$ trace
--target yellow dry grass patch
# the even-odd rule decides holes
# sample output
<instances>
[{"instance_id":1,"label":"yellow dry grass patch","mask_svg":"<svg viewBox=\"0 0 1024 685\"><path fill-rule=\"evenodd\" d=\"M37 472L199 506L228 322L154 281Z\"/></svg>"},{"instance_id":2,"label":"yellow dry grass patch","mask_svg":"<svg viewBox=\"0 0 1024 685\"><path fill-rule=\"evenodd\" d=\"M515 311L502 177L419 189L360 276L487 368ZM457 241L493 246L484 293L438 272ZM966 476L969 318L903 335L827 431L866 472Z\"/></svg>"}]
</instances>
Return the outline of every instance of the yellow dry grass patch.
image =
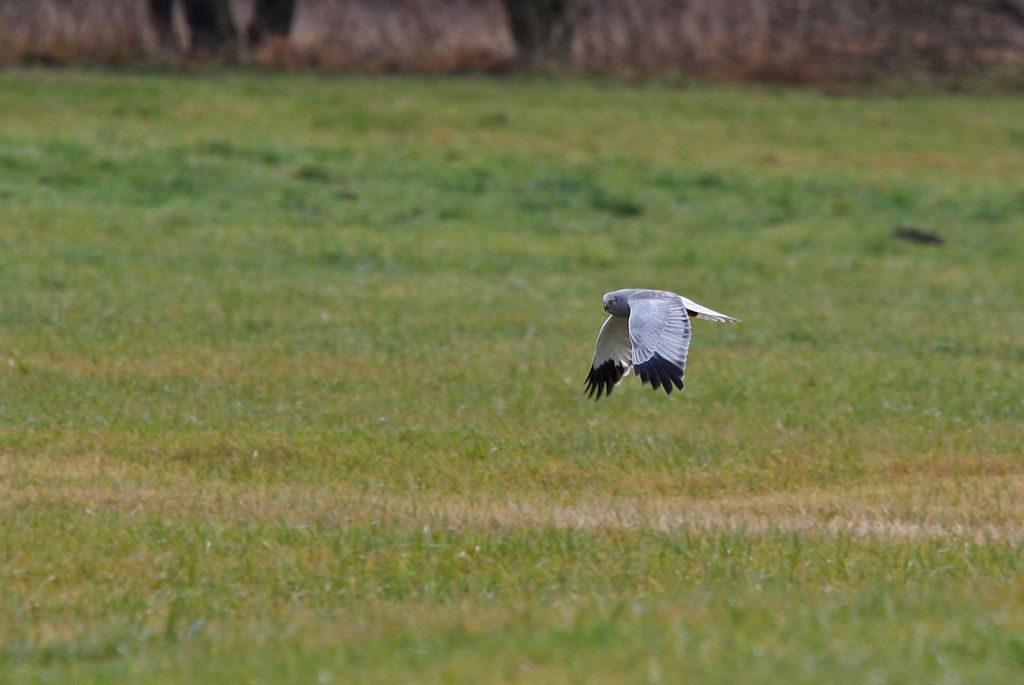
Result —
<instances>
[{"instance_id":1,"label":"yellow dry grass patch","mask_svg":"<svg viewBox=\"0 0 1024 685\"><path fill-rule=\"evenodd\" d=\"M702 498L675 496L625 496L599 493L512 495L468 493L463 496L429 493L412 494L378 493L340 483L316 484L249 484L218 480L197 482L190 474L115 463L96 457L17 459L7 456L0 458L1 508L10 511L44 505L78 508L83 515L167 516L225 523L250 522L277 523L301 527L362 525L376 522L411 527L438 526L504 529L539 527L673 531L677 530L762 532L781 531L815 535L845 535L883 539L957 539L981 542L1019 543L1024 540L1024 475L1012 473L1002 475L908 476L842 490L810 489L754 495L731 495Z\"/></svg>"}]
</instances>

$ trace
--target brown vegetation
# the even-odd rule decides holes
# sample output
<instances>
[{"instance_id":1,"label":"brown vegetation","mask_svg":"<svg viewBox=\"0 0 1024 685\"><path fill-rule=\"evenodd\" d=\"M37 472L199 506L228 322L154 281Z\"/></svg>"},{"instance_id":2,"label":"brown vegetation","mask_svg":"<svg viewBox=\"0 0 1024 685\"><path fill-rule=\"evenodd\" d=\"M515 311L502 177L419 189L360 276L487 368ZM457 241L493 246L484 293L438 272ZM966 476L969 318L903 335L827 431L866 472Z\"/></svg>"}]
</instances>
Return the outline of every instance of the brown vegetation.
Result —
<instances>
[{"instance_id":1,"label":"brown vegetation","mask_svg":"<svg viewBox=\"0 0 1024 685\"><path fill-rule=\"evenodd\" d=\"M715 76L804 80L862 78L886 71L944 73L989 66L1024 64L1024 23L1003 20L993 12L966 2L934 0L897 0L891 3L862 0L636 0L626 3L609 0L569 0L563 20L569 28L556 32L546 48L559 60L586 71L683 72Z\"/></svg>"},{"instance_id":2,"label":"brown vegetation","mask_svg":"<svg viewBox=\"0 0 1024 685\"><path fill-rule=\"evenodd\" d=\"M311 65L338 70L439 72L495 69L536 64L585 72L684 73L717 77L798 80L860 79L882 73L959 73L982 68L1024 66L1024 5L1017 0L629 0L146 0L4 0L0 5L0 60L64 62L72 60L113 61L136 58L156 60L234 59L271 66Z\"/></svg>"},{"instance_id":3,"label":"brown vegetation","mask_svg":"<svg viewBox=\"0 0 1024 685\"><path fill-rule=\"evenodd\" d=\"M16 60L58 62L84 58L105 61L114 61L152 54L156 46L152 22L146 5L135 0L2 0L0 4L0 60L10 62Z\"/></svg>"},{"instance_id":4,"label":"brown vegetation","mask_svg":"<svg viewBox=\"0 0 1024 685\"><path fill-rule=\"evenodd\" d=\"M500 0L452 0L445 2L434 0L404 0L400 2L338 2L331 0L300 0L296 6L296 12L290 35L291 46L297 55L314 64L343 69L363 68L379 71L446 71L490 69L507 65L515 59L515 47L506 26L504 7Z\"/></svg>"}]
</instances>

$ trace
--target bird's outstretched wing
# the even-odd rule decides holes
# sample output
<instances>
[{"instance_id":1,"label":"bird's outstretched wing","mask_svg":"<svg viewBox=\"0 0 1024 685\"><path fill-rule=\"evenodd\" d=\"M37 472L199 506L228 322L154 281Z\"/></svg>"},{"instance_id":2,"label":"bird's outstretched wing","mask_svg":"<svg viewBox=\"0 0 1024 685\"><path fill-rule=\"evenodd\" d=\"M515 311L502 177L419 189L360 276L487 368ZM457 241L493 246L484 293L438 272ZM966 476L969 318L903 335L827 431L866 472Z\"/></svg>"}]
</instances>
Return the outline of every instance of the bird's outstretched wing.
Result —
<instances>
[{"instance_id":1,"label":"bird's outstretched wing","mask_svg":"<svg viewBox=\"0 0 1024 685\"><path fill-rule=\"evenodd\" d=\"M685 297L680 296L687 311L690 316L694 316L698 318L710 320L723 323L737 323L738 319L716 311L693 301Z\"/></svg>"},{"instance_id":2,"label":"bird's outstretched wing","mask_svg":"<svg viewBox=\"0 0 1024 685\"><path fill-rule=\"evenodd\" d=\"M596 399L600 399L602 393L610 395L613 389L629 371L632 364L631 349L628 321L624 317L609 316L602 326L597 340L595 353L591 368L586 379L587 391L588 395L593 397L596 391Z\"/></svg>"},{"instance_id":3,"label":"bird's outstretched wing","mask_svg":"<svg viewBox=\"0 0 1024 685\"><path fill-rule=\"evenodd\" d=\"M631 312L628 320L629 334L632 345L632 358L634 370L643 383L650 383L655 391L661 386L670 395L674 386L682 391L691 333L691 325L685 304L680 296L653 292L644 296L634 295L630 303Z\"/></svg>"}]
</instances>

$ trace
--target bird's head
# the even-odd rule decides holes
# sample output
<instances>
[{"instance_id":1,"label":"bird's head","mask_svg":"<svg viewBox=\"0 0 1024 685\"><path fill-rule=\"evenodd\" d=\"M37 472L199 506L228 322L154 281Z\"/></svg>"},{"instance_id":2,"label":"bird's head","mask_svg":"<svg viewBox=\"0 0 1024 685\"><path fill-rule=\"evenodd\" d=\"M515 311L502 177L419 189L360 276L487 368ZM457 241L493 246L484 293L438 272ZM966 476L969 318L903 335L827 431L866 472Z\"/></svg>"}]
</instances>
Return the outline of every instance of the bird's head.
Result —
<instances>
[{"instance_id":1,"label":"bird's head","mask_svg":"<svg viewBox=\"0 0 1024 685\"><path fill-rule=\"evenodd\" d=\"M603 297L603 301L604 309L612 315L625 317L629 315L629 302L628 291L622 290L606 293Z\"/></svg>"}]
</instances>

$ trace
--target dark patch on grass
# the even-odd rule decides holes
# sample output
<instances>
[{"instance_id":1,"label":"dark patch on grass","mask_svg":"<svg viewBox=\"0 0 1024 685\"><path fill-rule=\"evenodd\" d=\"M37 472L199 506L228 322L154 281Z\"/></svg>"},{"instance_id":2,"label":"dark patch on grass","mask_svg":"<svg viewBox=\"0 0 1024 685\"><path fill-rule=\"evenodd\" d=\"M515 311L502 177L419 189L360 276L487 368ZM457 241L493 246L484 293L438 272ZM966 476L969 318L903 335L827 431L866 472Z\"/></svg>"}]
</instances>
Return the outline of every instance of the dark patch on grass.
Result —
<instances>
[{"instance_id":1,"label":"dark patch on grass","mask_svg":"<svg viewBox=\"0 0 1024 685\"><path fill-rule=\"evenodd\" d=\"M542 177L523 184L517 189L518 204L524 210L541 212L570 206L578 195L591 187L589 182L569 176L560 174Z\"/></svg>"},{"instance_id":2,"label":"dark patch on grass","mask_svg":"<svg viewBox=\"0 0 1024 685\"><path fill-rule=\"evenodd\" d=\"M241 150L229 141L217 140L212 140L197 144L195 149L198 152L221 158L230 159L236 158L240 156Z\"/></svg>"},{"instance_id":3,"label":"dark patch on grass","mask_svg":"<svg viewBox=\"0 0 1024 685\"><path fill-rule=\"evenodd\" d=\"M429 215L428 211L424 207L418 206L403 209L389 215L385 223L397 225L409 224L418 222Z\"/></svg>"},{"instance_id":4,"label":"dark patch on grass","mask_svg":"<svg viewBox=\"0 0 1024 685\"><path fill-rule=\"evenodd\" d=\"M937 246L942 245L946 242L938 235L913 226L902 226L894 229L893 234L895 238L918 244Z\"/></svg>"},{"instance_id":5,"label":"dark patch on grass","mask_svg":"<svg viewBox=\"0 0 1024 685\"><path fill-rule=\"evenodd\" d=\"M684 191L690 188L695 188L708 191L726 189L728 185L726 179L716 172L706 171L661 171L654 174L651 178L652 184L668 191Z\"/></svg>"},{"instance_id":6,"label":"dark patch on grass","mask_svg":"<svg viewBox=\"0 0 1024 685\"><path fill-rule=\"evenodd\" d=\"M266 147L241 146L227 140L210 140L198 144L194 147L194 151L200 154L226 160L255 162L267 166L276 166L284 162L289 155L280 150Z\"/></svg>"},{"instance_id":7,"label":"dark patch on grass","mask_svg":"<svg viewBox=\"0 0 1024 685\"><path fill-rule=\"evenodd\" d=\"M717 189L722 189L728 187L728 184L724 178L718 174L713 172L703 172L696 175L694 179L694 185L699 188L706 190Z\"/></svg>"},{"instance_id":8,"label":"dark patch on grass","mask_svg":"<svg viewBox=\"0 0 1024 685\"><path fill-rule=\"evenodd\" d=\"M518 203L521 208L530 211L540 212L577 207L586 207L618 217L629 218L640 216L644 211L642 205L628 197L608 190L591 178L561 174L555 174L540 178L525 184L518 191Z\"/></svg>"},{"instance_id":9,"label":"dark patch on grass","mask_svg":"<svg viewBox=\"0 0 1024 685\"><path fill-rule=\"evenodd\" d=\"M464 208L456 205L450 205L439 208L436 213L438 220L445 221L458 220L467 218L468 214Z\"/></svg>"},{"instance_id":10,"label":"dark patch on grass","mask_svg":"<svg viewBox=\"0 0 1024 685\"><path fill-rule=\"evenodd\" d=\"M191 227L195 225L196 221L194 217L186 212L174 211L161 218L159 224L161 228L171 232Z\"/></svg>"},{"instance_id":11,"label":"dark patch on grass","mask_svg":"<svg viewBox=\"0 0 1024 685\"><path fill-rule=\"evenodd\" d=\"M626 197L612 193L600 187L595 187L591 192L589 198L590 205L595 209L605 212L617 217L630 218L640 216L643 212L643 207L638 203Z\"/></svg>"},{"instance_id":12,"label":"dark patch on grass","mask_svg":"<svg viewBox=\"0 0 1024 685\"><path fill-rule=\"evenodd\" d=\"M507 113L502 111L496 111L487 113L480 116L476 120L478 125L482 128L498 128L506 126L510 123L511 119Z\"/></svg>"},{"instance_id":13,"label":"dark patch on grass","mask_svg":"<svg viewBox=\"0 0 1024 685\"><path fill-rule=\"evenodd\" d=\"M8 152L0 152L0 168L9 171L21 171L27 169L28 165L24 159L14 153Z\"/></svg>"},{"instance_id":14,"label":"dark patch on grass","mask_svg":"<svg viewBox=\"0 0 1024 685\"><path fill-rule=\"evenodd\" d=\"M820 346L823 341L819 333L805 328L799 328L788 331L785 338L790 342L809 345Z\"/></svg>"},{"instance_id":15,"label":"dark patch on grass","mask_svg":"<svg viewBox=\"0 0 1024 685\"><path fill-rule=\"evenodd\" d=\"M457 173L440 175L437 180L437 186L445 190L471 195L483 195L490 191L495 184L495 176L490 170L478 167L463 170L459 170Z\"/></svg>"},{"instance_id":16,"label":"dark patch on grass","mask_svg":"<svg viewBox=\"0 0 1024 685\"><path fill-rule=\"evenodd\" d=\"M310 163L300 166L294 173L295 178L302 181L324 183L330 182L332 178L331 172L323 165Z\"/></svg>"},{"instance_id":17,"label":"dark patch on grass","mask_svg":"<svg viewBox=\"0 0 1024 685\"><path fill-rule=\"evenodd\" d=\"M40 275L39 282L43 287L54 290L63 290L67 289L69 285L67 280L58 276L49 274Z\"/></svg>"},{"instance_id":18,"label":"dark patch on grass","mask_svg":"<svg viewBox=\"0 0 1024 685\"><path fill-rule=\"evenodd\" d=\"M283 189L280 194L279 205L295 218L296 215L305 219L322 217L323 211L319 204L314 201L308 193L294 187Z\"/></svg>"},{"instance_id":19,"label":"dark patch on grass","mask_svg":"<svg viewBox=\"0 0 1024 685\"><path fill-rule=\"evenodd\" d=\"M67 170L56 170L41 174L37 177L37 181L42 184L62 190L68 190L85 186L88 184L88 180L85 176L75 172Z\"/></svg>"}]
</instances>

